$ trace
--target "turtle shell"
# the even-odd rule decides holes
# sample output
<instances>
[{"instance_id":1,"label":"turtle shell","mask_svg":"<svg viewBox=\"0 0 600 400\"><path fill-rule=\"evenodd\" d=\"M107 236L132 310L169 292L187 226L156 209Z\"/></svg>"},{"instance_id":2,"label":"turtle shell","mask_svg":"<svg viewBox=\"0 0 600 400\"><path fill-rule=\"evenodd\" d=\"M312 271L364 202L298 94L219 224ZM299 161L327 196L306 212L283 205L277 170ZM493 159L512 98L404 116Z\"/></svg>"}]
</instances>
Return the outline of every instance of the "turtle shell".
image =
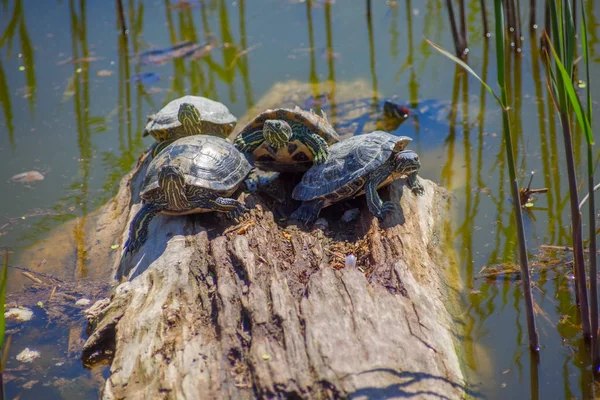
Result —
<instances>
[{"instance_id":1,"label":"turtle shell","mask_svg":"<svg viewBox=\"0 0 600 400\"><path fill-rule=\"evenodd\" d=\"M154 191L159 188L158 181L158 174L161 168L166 165L176 165L184 172L186 184L215 191L226 195L234 191L248 174L252 168L242 153L237 150L228 140L209 135L193 135L178 139L167 147L150 162L144 179L141 197L147 200L151 200Z\"/></svg>"},{"instance_id":2,"label":"turtle shell","mask_svg":"<svg viewBox=\"0 0 600 400\"><path fill-rule=\"evenodd\" d=\"M293 192L293 198L297 200L306 201L324 197L337 192L368 174L388 160L391 156L397 143L402 145L395 149L399 151L404 149L406 145L411 139L405 136L395 136L383 131L375 131L371 133L354 136L339 143L332 145L329 150L329 156L325 163L311 167L303 176L302 180L295 188ZM357 193L353 189L351 193Z\"/></svg>"},{"instance_id":3,"label":"turtle shell","mask_svg":"<svg viewBox=\"0 0 600 400\"><path fill-rule=\"evenodd\" d=\"M235 126L237 119L224 104L204 97L187 95L173 100L166 105L157 113L150 116L144 130L143 136L151 135L158 141L162 141L167 139L188 136L178 118L179 107L183 103L189 103L195 106L200 112L200 117L203 122L202 129L204 133L225 137L229 135Z\"/></svg>"},{"instance_id":4,"label":"turtle shell","mask_svg":"<svg viewBox=\"0 0 600 400\"><path fill-rule=\"evenodd\" d=\"M282 108L265 110L248 123L238 135L242 137L252 134L257 131L262 131L265 121L274 119L286 121L295 133L305 130L317 134L323 138L329 146L340 141L339 136L328 121L325 112L319 115L312 110L308 111L302 110L297 106L293 109ZM288 145L277 150L274 149L265 141L252 152L256 166L262 169L281 172L300 171L305 171L312 166L313 156L306 145L300 140L292 140Z\"/></svg>"}]
</instances>

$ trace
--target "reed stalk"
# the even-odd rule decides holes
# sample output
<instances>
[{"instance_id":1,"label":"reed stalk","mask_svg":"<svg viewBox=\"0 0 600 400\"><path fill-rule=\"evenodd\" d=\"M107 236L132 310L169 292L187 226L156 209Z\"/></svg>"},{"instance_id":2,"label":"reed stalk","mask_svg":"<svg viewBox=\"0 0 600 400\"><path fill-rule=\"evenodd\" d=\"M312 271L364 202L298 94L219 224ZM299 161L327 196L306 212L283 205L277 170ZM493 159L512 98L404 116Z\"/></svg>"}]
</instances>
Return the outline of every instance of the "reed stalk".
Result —
<instances>
[{"instance_id":1,"label":"reed stalk","mask_svg":"<svg viewBox=\"0 0 600 400\"><path fill-rule=\"evenodd\" d=\"M468 51L467 34L466 21L465 0L459 0L460 12L461 35L461 54L465 55Z\"/></svg>"},{"instance_id":2,"label":"reed stalk","mask_svg":"<svg viewBox=\"0 0 600 400\"><path fill-rule=\"evenodd\" d=\"M124 9L122 0L117 0L117 7L119 19L119 23L121 30L122 35L124 36L127 34L126 21L125 23Z\"/></svg>"},{"instance_id":3,"label":"reed stalk","mask_svg":"<svg viewBox=\"0 0 600 400\"><path fill-rule=\"evenodd\" d=\"M488 24L487 16L487 12L485 2L485 0L480 0L480 4L482 16L482 21L483 25L484 35L488 39L491 35Z\"/></svg>"},{"instance_id":4,"label":"reed stalk","mask_svg":"<svg viewBox=\"0 0 600 400\"><path fill-rule=\"evenodd\" d=\"M574 251L574 267L575 283L583 334L584 338L588 339L592 337L584 260L582 220L579 206L571 124L571 117L574 112L585 134L589 146L593 146L593 139L589 122L583 111L573 84L575 40L575 28L571 6L568 0L556 1L548 0L552 31L552 40L548 37L546 41L553 57L555 69L550 62L550 53L546 50L549 74L547 78L555 106L558 112L563 134L571 211L572 240ZM588 174L590 165L593 161L588 160Z\"/></svg>"},{"instance_id":5,"label":"reed stalk","mask_svg":"<svg viewBox=\"0 0 600 400\"><path fill-rule=\"evenodd\" d=\"M600 367L600 349L598 345L598 326L599 324L598 315L597 260L597 252L595 206L594 164L593 139L593 133L590 128L589 134L586 134L587 144L587 163L588 185L589 196L588 211L589 245L590 297L590 319L592 334L592 359L594 372L598 374ZM587 127L592 127L592 108L591 85L589 66L589 51L587 43L587 20L585 8L582 0L581 5L582 29L581 34L583 58L585 68L586 80L586 107ZM582 127L585 131L586 126Z\"/></svg>"},{"instance_id":6,"label":"reed stalk","mask_svg":"<svg viewBox=\"0 0 600 400\"><path fill-rule=\"evenodd\" d=\"M536 24L536 0L530 0L530 12L529 27L530 31L531 29L535 29L537 25Z\"/></svg>"},{"instance_id":7,"label":"reed stalk","mask_svg":"<svg viewBox=\"0 0 600 400\"><path fill-rule=\"evenodd\" d=\"M446 0L446 3L448 11L450 23L451 31L455 48L455 52L457 57L462 57L464 49L462 45L462 41L459 37L457 28L455 18L452 2L451 0Z\"/></svg>"}]
</instances>

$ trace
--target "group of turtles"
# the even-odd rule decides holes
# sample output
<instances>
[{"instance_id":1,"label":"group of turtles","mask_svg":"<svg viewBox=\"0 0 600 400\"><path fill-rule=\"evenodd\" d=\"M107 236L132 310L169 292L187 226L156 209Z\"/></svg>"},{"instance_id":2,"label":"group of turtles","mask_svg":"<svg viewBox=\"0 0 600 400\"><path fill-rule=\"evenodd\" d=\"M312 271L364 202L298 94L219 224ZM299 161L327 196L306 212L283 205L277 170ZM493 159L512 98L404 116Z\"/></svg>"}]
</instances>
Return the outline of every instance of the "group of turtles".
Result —
<instances>
[{"instance_id":1,"label":"group of turtles","mask_svg":"<svg viewBox=\"0 0 600 400\"><path fill-rule=\"evenodd\" d=\"M289 217L307 224L317 219L322 208L345 199L365 194L369 210L380 219L394 207L392 202L383 202L376 190L404 176L413 193L422 194L424 189L416 177L421 164L415 151L405 149L411 138L404 136L396 136L380 130L355 136L342 141L325 115L296 108L267 109L250 121L231 143L227 138L236 126L237 118L221 103L200 96L185 96L172 101L157 113L149 117L143 134L153 136L156 142L150 151L153 158L148 167L140 195L144 203L130 224L129 237L125 245L125 252L136 252L146 239L150 220L158 213L177 215L213 211L224 212L233 219L249 211L241 202L231 197L254 168L281 173L303 173L302 179L293 190L292 198L303 203ZM397 117L408 117L401 111L405 109L390 102L383 109Z\"/></svg>"}]
</instances>

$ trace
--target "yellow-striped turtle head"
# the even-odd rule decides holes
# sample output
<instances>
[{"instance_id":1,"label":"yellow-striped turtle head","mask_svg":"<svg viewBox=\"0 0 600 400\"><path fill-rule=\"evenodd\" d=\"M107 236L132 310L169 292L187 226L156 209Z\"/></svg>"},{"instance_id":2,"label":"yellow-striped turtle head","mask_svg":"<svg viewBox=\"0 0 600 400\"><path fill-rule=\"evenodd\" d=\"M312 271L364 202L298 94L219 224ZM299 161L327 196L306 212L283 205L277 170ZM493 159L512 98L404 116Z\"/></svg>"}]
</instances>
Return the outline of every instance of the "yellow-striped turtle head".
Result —
<instances>
[{"instance_id":1,"label":"yellow-striped turtle head","mask_svg":"<svg viewBox=\"0 0 600 400\"><path fill-rule=\"evenodd\" d=\"M274 120L265 120L263 127L263 136L268 144L272 147L277 150L286 146L287 146L293 134L292 129L286 121L273 119Z\"/></svg>"},{"instance_id":2,"label":"yellow-striped turtle head","mask_svg":"<svg viewBox=\"0 0 600 400\"><path fill-rule=\"evenodd\" d=\"M183 210L187 205L187 201L185 181L185 177L182 171L178 166L172 165L165 165L160 170L158 174L158 183L165 196L170 210Z\"/></svg>"},{"instance_id":3,"label":"yellow-striped turtle head","mask_svg":"<svg viewBox=\"0 0 600 400\"><path fill-rule=\"evenodd\" d=\"M183 103L179 106L178 115L178 120L182 125L186 133L189 135L201 134L201 119L200 112L197 107L189 103Z\"/></svg>"},{"instance_id":4,"label":"yellow-striped turtle head","mask_svg":"<svg viewBox=\"0 0 600 400\"><path fill-rule=\"evenodd\" d=\"M421 165L418 154L411 150L403 150L394 155L393 163L395 171L404 174L409 174L419 170Z\"/></svg>"}]
</instances>

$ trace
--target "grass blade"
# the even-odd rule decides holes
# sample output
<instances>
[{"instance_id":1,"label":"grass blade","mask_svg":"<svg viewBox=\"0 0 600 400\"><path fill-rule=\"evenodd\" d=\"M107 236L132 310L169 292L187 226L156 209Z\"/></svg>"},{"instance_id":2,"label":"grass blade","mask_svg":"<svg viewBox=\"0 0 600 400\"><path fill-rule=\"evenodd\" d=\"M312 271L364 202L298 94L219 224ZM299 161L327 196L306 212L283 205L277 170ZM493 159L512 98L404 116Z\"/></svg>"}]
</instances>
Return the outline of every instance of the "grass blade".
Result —
<instances>
[{"instance_id":1,"label":"grass blade","mask_svg":"<svg viewBox=\"0 0 600 400\"><path fill-rule=\"evenodd\" d=\"M489 85L480 78L475 71L471 69L469 65L457 57L442 48L428 39L424 39L433 47L442 54L461 66L464 69L477 79L493 96L501 107L504 108L504 106L499 98Z\"/></svg>"},{"instance_id":2,"label":"grass blade","mask_svg":"<svg viewBox=\"0 0 600 400\"><path fill-rule=\"evenodd\" d=\"M557 66L560 73L561 78L564 83L563 87L566 93L572 107L575 112L578 122L585 134L587 142L590 144L594 143L591 127L586 115L585 115L579 98L576 92L570 76L549 39L548 40L548 44L554 57Z\"/></svg>"}]
</instances>

